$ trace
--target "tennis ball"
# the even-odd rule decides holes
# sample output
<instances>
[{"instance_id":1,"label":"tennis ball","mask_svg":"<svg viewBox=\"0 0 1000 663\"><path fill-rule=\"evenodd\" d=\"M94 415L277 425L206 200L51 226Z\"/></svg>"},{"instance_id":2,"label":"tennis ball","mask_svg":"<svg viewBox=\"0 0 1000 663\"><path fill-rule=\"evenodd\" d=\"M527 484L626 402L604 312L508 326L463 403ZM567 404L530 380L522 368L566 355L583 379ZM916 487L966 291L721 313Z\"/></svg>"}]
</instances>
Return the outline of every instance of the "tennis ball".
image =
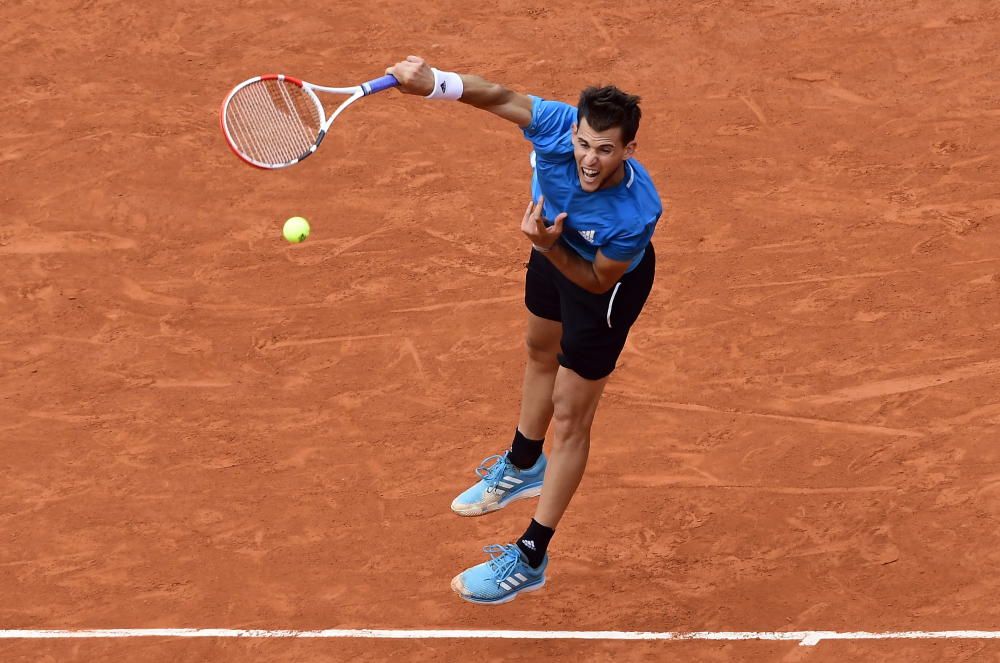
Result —
<instances>
[{"instance_id":1,"label":"tennis ball","mask_svg":"<svg viewBox=\"0 0 1000 663\"><path fill-rule=\"evenodd\" d=\"M286 240L293 243L298 243L303 241L309 236L310 228L308 221L302 217L296 216L288 219L285 223L283 229L283 235Z\"/></svg>"}]
</instances>

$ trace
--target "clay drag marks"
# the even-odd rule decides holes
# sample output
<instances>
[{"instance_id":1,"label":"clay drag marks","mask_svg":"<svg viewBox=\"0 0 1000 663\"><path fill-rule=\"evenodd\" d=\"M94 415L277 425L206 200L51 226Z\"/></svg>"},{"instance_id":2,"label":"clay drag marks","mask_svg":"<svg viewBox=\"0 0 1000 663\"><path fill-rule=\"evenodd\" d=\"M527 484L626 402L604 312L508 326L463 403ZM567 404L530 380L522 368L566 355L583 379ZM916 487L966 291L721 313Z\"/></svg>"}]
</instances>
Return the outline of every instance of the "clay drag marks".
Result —
<instances>
[{"instance_id":1,"label":"clay drag marks","mask_svg":"<svg viewBox=\"0 0 1000 663\"><path fill-rule=\"evenodd\" d=\"M803 611L788 616L790 624L861 619L883 623L940 621L995 622L996 613L983 602L997 586L982 573L995 562L997 465L1000 305L995 147L1000 106L984 85L986 62L996 61L995 48L968 55L960 38L977 20L969 15L907 15L899 24L855 23L854 28L887 45L894 57L862 75L865 45L847 39L843 64L813 70L798 61L785 79L745 87L716 102L707 97L691 104L744 118L719 127L712 141L693 139L684 145L686 155L724 150L726 171L690 183L690 195L675 190L675 218L686 221L668 228L661 263L671 265L653 309L666 324L638 328L621 374L609 389L618 409L644 412L650 429L666 431L669 443L632 441L652 457L669 458L658 477L624 460L635 448L621 444L623 474L607 483L619 498L646 504L650 515L669 511L655 496L671 489L673 526L636 530L634 544L652 546L669 572L658 574L664 590L712 601L743 583L732 576L761 579L760 591L748 591L718 622L750 612L780 614L796 603ZM935 589L917 590L927 572L935 575ZM787 597L813 595L809 607ZM720 188L728 193L722 202L707 197Z\"/></svg>"},{"instance_id":2,"label":"clay drag marks","mask_svg":"<svg viewBox=\"0 0 1000 663\"><path fill-rule=\"evenodd\" d=\"M900 629L994 628L1000 476L995 440L1000 417L1000 250L998 182L997 16L981 2L933 4L776 5L743 11L718 3L681 8L636 4L586 15L507 4L479 14L434 7L427 19L464 16L451 36L421 32L403 15L376 23L341 8L321 19L290 9L258 42L236 50L255 13L123 12L116 3L45 16L16 5L1 33L10 64L0 76L19 93L0 102L8 128L2 136L0 423L4 455L0 518L11 545L0 550L0 620L6 628L223 626L236 628L433 627L522 628L657 630ZM516 134L459 106L450 113L395 96L373 99L297 172L261 173L238 167L212 124L220 90L285 48L278 26L318 20L330 31L364 24L386 41L403 34L437 44L429 54L561 98L599 74L643 95L646 113L640 158L662 181L669 212L657 235L658 283L598 413L590 471L554 546L559 556L548 591L491 616L456 601L446 587L453 572L481 559L477 547L515 535L531 513L526 503L487 520L458 520L446 508L479 459L498 450L511 433L523 362L521 293L525 244L515 231L527 185L527 150ZM360 80L400 54L372 49L362 30L333 46L317 36L309 52L354 65L344 77ZM793 647L755 643L680 649L716 659L801 657ZM524 61L539 36L586 29L601 43L585 60L576 43L556 44L548 62ZM919 658L928 646L823 644L832 654ZM311 217L315 234L301 247L281 243L279 222L293 213ZM608 647L586 650L619 660L663 651ZM315 56L289 55L282 68L315 71ZM81 63L101 43L100 78ZM498 152L523 173L498 178ZM189 81L209 63L216 65L201 89ZM968 643L936 649L963 656L981 645ZM503 40L482 32L484 25L505 25ZM549 655L577 652L551 644Z\"/></svg>"}]
</instances>

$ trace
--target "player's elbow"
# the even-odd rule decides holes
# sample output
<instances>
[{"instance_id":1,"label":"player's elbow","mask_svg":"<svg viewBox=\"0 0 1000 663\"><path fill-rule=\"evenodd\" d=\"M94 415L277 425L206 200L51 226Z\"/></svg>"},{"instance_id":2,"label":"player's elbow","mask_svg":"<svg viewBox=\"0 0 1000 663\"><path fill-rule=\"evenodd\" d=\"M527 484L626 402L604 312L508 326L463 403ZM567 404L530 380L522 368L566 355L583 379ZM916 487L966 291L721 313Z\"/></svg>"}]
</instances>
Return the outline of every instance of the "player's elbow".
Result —
<instances>
[{"instance_id":1,"label":"player's elbow","mask_svg":"<svg viewBox=\"0 0 1000 663\"><path fill-rule=\"evenodd\" d=\"M599 295L603 295L612 290L625 274L630 263L625 261L620 261L607 258L603 253L599 251L595 262L591 264L594 287L591 292Z\"/></svg>"},{"instance_id":2,"label":"player's elbow","mask_svg":"<svg viewBox=\"0 0 1000 663\"><path fill-rule=\"evenodd\" d=\"M515 93L513 91L502 85L494 82L489 89L489 93L494 100L494 105L502 105L510 103L514 97Z\"/></svg>"},{"instance_id":3,"label":"player's elbow","mask_svg":"<svg viewBox=\"0 0 1000 663\"><path fill-rule=\"evenodd\" d=\"M484 81L478 85L466 87L461 100L475 107L486 110L491 110L504 104L512 92L500 84Z\"/></svg>"},{"instance_id":4,"label":"player's elbow","mask_svg":"<svg viewBox=\"0 0 1000 663\"><path fill-rule=\"evenodd\" d=\"M607 281L595 273L593 282L585 289L590 293L598 295L603 295L610 291L615 285L617 281Z\"/></svg>"}]
</instances>

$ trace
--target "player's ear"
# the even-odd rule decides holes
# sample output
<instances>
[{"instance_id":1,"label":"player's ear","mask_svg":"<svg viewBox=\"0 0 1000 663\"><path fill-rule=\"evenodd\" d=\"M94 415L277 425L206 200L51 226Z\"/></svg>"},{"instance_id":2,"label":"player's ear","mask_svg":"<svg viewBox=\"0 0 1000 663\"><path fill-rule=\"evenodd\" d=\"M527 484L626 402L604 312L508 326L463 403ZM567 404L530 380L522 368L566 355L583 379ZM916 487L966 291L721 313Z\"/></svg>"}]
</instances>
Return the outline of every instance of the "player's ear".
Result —
<instances>
[{"instance_id":1,"label":"player's ear","mask_svg":"<svg viewBox=\"0 0 1000 663\"><path fill-rule=\"evenodd\" d=\"M637 147L637 142L634 140L626 144L624 152L624 159L626 160L634 156L635 151Z\"/></svg>"},{"instance_id":2,"label":"player's ear","mask_svg":"<svg viewBox=\"0 0 1000 663\"><path fill-rule=\"evenodd\" d=\"M578 125L574 122L571 127L573 137L575 138L577 134L578 130Z\"/></svg>"}]
</instances>

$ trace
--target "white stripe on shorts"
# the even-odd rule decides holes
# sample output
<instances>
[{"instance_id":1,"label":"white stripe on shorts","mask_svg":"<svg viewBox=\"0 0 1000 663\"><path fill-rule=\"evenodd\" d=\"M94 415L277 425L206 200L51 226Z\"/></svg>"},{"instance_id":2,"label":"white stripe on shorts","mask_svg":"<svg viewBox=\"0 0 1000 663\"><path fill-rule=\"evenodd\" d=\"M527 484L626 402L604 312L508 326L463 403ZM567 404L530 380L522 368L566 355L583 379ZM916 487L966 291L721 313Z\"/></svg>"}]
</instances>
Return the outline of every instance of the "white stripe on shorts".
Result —
<instances>
[{"instance_id":1,"label":"white stripe on shorts","mask_svg":"<svg viewBox=\"0 0 1000 663\"><path fill-rule=\"evenodd\" d=\"M618 282L615 287L612 295L610 300L606 318L608 327L611 328L611 314L614 301L621 284L621 282Z\"/></svg>"}]
</instances>

